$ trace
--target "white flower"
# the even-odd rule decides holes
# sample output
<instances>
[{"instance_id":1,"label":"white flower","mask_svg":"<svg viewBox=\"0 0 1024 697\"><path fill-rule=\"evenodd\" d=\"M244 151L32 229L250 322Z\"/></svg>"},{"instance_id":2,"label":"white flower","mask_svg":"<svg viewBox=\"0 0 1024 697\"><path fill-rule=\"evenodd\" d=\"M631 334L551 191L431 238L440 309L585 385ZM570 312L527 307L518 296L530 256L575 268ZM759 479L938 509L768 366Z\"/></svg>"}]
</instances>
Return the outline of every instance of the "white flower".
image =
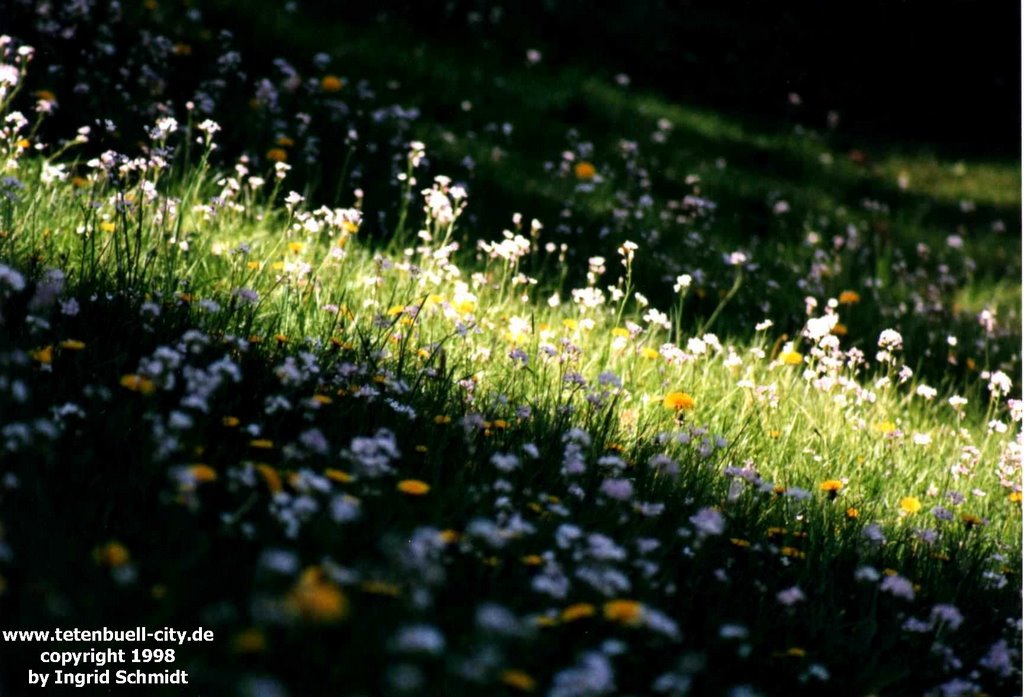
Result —
<instances>
[{"instance_id":1,"label":"white flower","mask_svg":"<svg viewBox=\"0 0 1024 697\"><path fill-rule=\"evenodd\" d=\"M776 594L776 598L780 604L788 607L805 600L806 596L798 586L793 586L793 587L780 591Z\"/></svg>"},{"instance_id":2,"label":"white flower","mask_svg":"<svg viewBox=\"0 0 1024 697\"><path fill-rule=\"evenodd\" d=\"M676 278L675 284L672 286L675 293L684 293L688 290L692 283L692 277L688 274L682 274Z\"/></svg>"}]
</instances>

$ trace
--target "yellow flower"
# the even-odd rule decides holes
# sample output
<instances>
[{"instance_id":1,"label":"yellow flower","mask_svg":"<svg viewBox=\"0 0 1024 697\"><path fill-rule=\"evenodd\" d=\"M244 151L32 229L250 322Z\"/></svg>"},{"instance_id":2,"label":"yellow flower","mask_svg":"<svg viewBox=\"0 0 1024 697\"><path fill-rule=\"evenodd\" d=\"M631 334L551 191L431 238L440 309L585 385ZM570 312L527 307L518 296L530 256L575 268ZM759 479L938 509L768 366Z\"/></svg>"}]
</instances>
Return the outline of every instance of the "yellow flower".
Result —
<instances>
[{"instance_id":1,"label":"yellow flower","mask_svg":"<svg viewBox=\"0 0 1024 697\"><path fill-rule=\"evenodd\" d=\"M792 647L786 650L786 655L790 657L799 658L806 656L806 652L803 648L797 647Z\"/></svg>"},{"instance_id":2,"label":"yellow flower","mask_svg":"<svg viewBox=\"0 0 1024 697\"><path fill-rule=\"evenodd\" d=\"M47 365L52 363L53 357L53 348L51 344L34 351L31 354L32 359L41 364Z\"/></svg>"},{"instance_id":3,"label":"yellow flower","mask_svg":"<svg viewBox=\"0 0 1024 697\"><path fill-rule=\"evenodd\" d=\"M269 491L273 494L277 494L283 490L283 482L277 470L267 463L261 463L256 465L256 469L265 482Z\"/></svg>"},{"instance_id":4,"label":"yellow flower","mask_svg":"<svg viewBox=\"0 0 1024 697\"><path fill-rule=\"evenodd\" d=\"M543 559L541 556L534 554L528 555L521 558L522 564L529 566L538 566L543 563Z\"/></svg>"},{"instance_id":5,"label":"yellow flower","mask_svg":"<svg viewBox=\"0 0 1024 697\"><path fill-rule=\"evenodd\" d=\"M228 415L230 416L224 416L221 421L223 426L227 428L233 428L239 426L241 420L236 417Z\"/></svg>"},{"instance_id":6,"label":"yellow flower","mask_svg":"<svg viewBox=\"0 0 1024 697\"><path fill-rule=\"evenodd\" d=\"M217 472L211 466L204 464L193 464L189 469L189 473L194 481L198 483L206 483L215 481L217 478Z\"/></svg>"},{"instance_id":7,"label":"yellow flower","mask_svg":"<svg viewBox=\"0 0 1024 697\"><path fill-rule=\"evenodd\" d=\"M844 305L852 305L860 302L860 296L856 291L850 290L846 290L841 292L838 299L839 304Z\"/></svg>"},{"instance_id":8,"label":"yellow flower","mask_svg":"<svg viewBox=\"0 0 1024 697\"><path fill-rule=\"evenodd\" d=\"M249 444L252 448L265 450L269 449L273 449L274 445L273 441L269 439L252 439Z\"/></svg>"},{"instance_id":9,"label":"yellow flower","mask_svg":"<svg viewBox=\"0 0 1024 697\"><path fill-rule=\"evenodd\" d=\"M333 481L345 484L353 481L353 476L344 471L331 468L329 468L324 471L325 476Z\"/></svg>"},{"instance_id":10,"label":"yellow flower","mask_svg":"<svg viewBox=\"0 0 1024 697\"><path fill-rule=\"evenodd\" d=\"M803 356L798 352L791 350L780 354L780 359L784 364L794 366L803 364Z\"/></svg>"},{"instance_id":11,"label":"yellow flower","mask_svg":"<svg viewBox=\"0 0 1024 697\"><path fill-rule=\"evenodd\" d=\"M440 531L439 536L443 544L451 544L457 542L461 537L460 533L453 529L447 529Z\"/></svg>"},{"instance_id":12,"label":"yellow flower","mask_svg":"<svg viewBox=\"0 0 1024 697\"><path fill-rule=\"evenodd\" d=\"M415 496L421 496L427 494L430 490L430 486L426 483L420 480L410 479L399 481L397 485L397 490L408 495Z\"/></svg>"},{"instance_id":13,"label":"yellow flower","mask_svg":"<svg viewBox=\"0 0 1024 697\"><path fill-rule=\"evenodd\" d=\"M501 682L505 685L524 692L534 692L536 685L535 680L528 674L523 671L514 669L506 669L500 674Z\"/></svg>"},{"instance_id":14,"label":"yellow flower","mask_svg":"<svg viewBox=\"0 0 1024 697\"><path fill-rule=\"evenodd\" d=\"M597 173L596 167L591 163L587 161L579 161L574 167L574 174L577 179L581 181L588 181L593 179Z\"/></svg>"},{"instance_id":15,"label":"yellow flower","mask_svg":"<svg viewBox=\"0 0 1024 697\"><path fill-rule=\"evenodd\" d=\"M783 546L780 550L780 554L787 557L802 559L806 557L806 554L802 551L794 547L790 546Z\"/></svg>"},{"instance_id":16,"label":"yellow flower","mask_svg":"<svg viewBox=\"0 0 1024 697\"><path fill-rule=\"evenodd\" d=\"M295 241L287 243L287 247L289 251L295 254L300 254L303 250L305 245L301 242Z\"/></svg>"},{"instance_id":17,"label":"yellow flower","mask_svg":"<svg viewBox=\"0 0 1024 697\"><path fill-rule=\"evenodd\" d=\"M342 79L334 75L326 75L321 79L320 84L322 91L329 93L334 93L339 91L343 88L344 84Z\"/></svg>"},{"instance_id":18,"label":"yellow flower","mask_svg":"<svg viewBox=\"0 0 1024 697\"><path fill-rule=\"evenodd\" d=\"M268 150L266 154L267 159L274 162L286 162L288 158L288 152L282 148L275 147Z\"/></svg>"},{"instance_id":19,"label":"yellow flower","mask_svg":"<svg viewBox=\"0 0 1024 697\"><path fill-rule=\"evenodd\" d=\"M150 379L134 374L129 374L121 377L120 382L121 386L131 391L146 395L152 394L156 388L155 384Z\"/></svg>"},{"instance_id":20,"label":"yellow flower","mask_svg":"<svg viewBox=\"0 0 1024 697\"><path fill-rule=\"evenodd\" d=\"M645 358L649 360L653 360L658 359L660 355L658 351L652 348L648 347L643 347L640 351L640 355Z\"/></svg>"},{"instance_id":21,"label":"yellow flower","mask_svg":"<svg viewBox=\"0 0 1024 697\"><path fill-rule=\"evenodd\" d=\"M103 221L98 226L101 231L107 233L113 233L115 230L115 223L108 221Z\"/></svg>"},{"instance_id":22,"label":"yellow flower","mask_svg":"<svg viewBox=\"0 0 1024 697\"><path fill-rule=\"evenodd\" d=\"M874 430L884 435L887 435L896 431L897 427L894 422L886 420L881 422L876 423L873 427Z\"/></svg>"},{"instance_id":23,"label":"yellow flower","mask_svg":"<svg viewBox=\"0 0 1024 697\"><path fill-rule=\"evenodd\" d=\"M445 415L436 415L434 418L434 423L438 425L445 425L451 423L451 416Z\"/></svg>"},{"instance_id":24,"label":"yellow flower","mask_svg":"<svg viewBox=\"0 0 1024 697\"><path fill-rule=\"evenodd\" d=\"M730 542L734 545L741 548L749 548L751 545L750 541L742 538L730 538Z\"/></svg>"},{"instance_id":25,"label":"yellow flower","mask_svg":"<svg viewBox=\"0 0 1024 697\"><path fill-rule=\"evenodd\" d=\"M594 606L589 603L576 603L565 608L560 615L563 622L570 622L585 618L592 617L596 611Z\"/></svg>"},{"instance_id":26,"label":"yellow flower","mask_svg":"<svg viewBox=\"0 0 1024 697\"><path fill-rule=\"evenodd\" d=\"M830 479L821 483L820 490L826 493L830 499L835 499L839 492L844 486L842 481L834 479Z\"/></svg>"},{"instance_id":27,"label":"yellow flower","mask_svg":"<svg viewBox=\"0 0 1024 697\"><path fill-rule=\"evenodd\" d=\"M967 513L965 513L960 516L962 520L968 528L970 528L976 525L983 525L983 520L979 516Z\"/></svg>"},{"instance_id":28,"label":"yellow flower","mask_svg":"<svg viewBox=\"0 0 1024 697\"><path fill-rule=\"evenodd\" d=\"M1022 500L1022 494L1018 491L1014 491L1009 494L1008 499L1011 503L1020 503Z\"/></svg>"},{"instance_id":29,"label":"yellow flower","mask_svg":"<svg viewBox=\"0 0 1024 697\"><path fill-rule=\"evenodd\" d=\"M848 327L844 324L840 323L836 323L832 330L832 334L836 336L846 336L848 333Z\"/></svg>"},{"instance_id":30,"label":"yellow flower","mask_svg":"<svg viewBox=\"0 0 1024 697\"><path fill-rule=\"evenodd\" d=\"M295 142L292 138L286 135L280 135L276 140L277 145L285 148L294 146Z\"/></svg>"},{"instance_id":31,"label":"yellow flower","mask_svg":"<svg viewBox=\"0 0 1024 697\"><path fill-rule=\"evenodd\" d=\"M130 561L130 554L127 548L119 542L115 541L110 541L94 550L94 558L98 564L111 568L121 567Z\"/></svg>"},{"instance_id":32,"label":"yellow flower","mask_svg":"<svg viewBox=\"0 0 1024 697\"><path fill-rule=\"evenodd\" d=\"M623 338L630 338L630 333L628 329L621 327L617 327L612 330L612 335L616 337Z\"/></svg>"},{"instance_id":33,"label":"yellow flower","mask_svg":"<svg viewBox=\"0 0 1024 697\"><path fill-rule=\"evenodd\" d=\"M857 519L859 516L859 510L854 507L849 507L846 511L846 517L851 520Z\"/></svg>"},{"instance_id":34,"label":"yellow flower","mask_svg":"<svg viewBox=\"0 0 1024 697\"><path fill-rule=\"evenodd\" d=\"M671 392L665 396L662 403L665 408L672 409L676 411L691 410L695 407L695 401L693 397L687 393L683 392Z\"/></svg>"},{"instance_id":35,"label":"yellow flower","mask_svg":"<svg viewBox=\"0 0 1024 697\"><path fill-rule=\"evenodd\" d=\"M63 341L59 344L62 349L76 351L84 349L87 345L83 342L78 340L68 339Z\"/></svg>"},{"instance_id":36,"label":"yellow flower","mask_svg":"<svg viewBox=\"0 0 1024 697\"><path fill-rule=\"evenodd\" d=\"M640 602L631 600L619 599L606 602L603 607L604 616L607 620L621 623L627 625L637 625L641 620L643 615L644 607Z\"/></svg>"},{"instance_id":37,"label":"yellow flower","mask_svg":"<svg viewBox=\"0 0 1024 697\"><path fill-rule=\"evenodd\" d=\"M348 600L338 585L326 577L322 569L314 566L304 570L298 581L288 594L286 604L293 614L305 621L319 623L331 623L344 619L348 613Z\"/></svg>"},{"instance_id":38,"label":"yellow flower","mask_svg":"<svg viewBox=\"0 0 1024 697\"><path fill-rule=\"evenodd\" d=\"M919 499L913 496L900 498L899 505L902 512L908 514L912 514L921 510L922 505Z\"/></svg>"}]
</instances>

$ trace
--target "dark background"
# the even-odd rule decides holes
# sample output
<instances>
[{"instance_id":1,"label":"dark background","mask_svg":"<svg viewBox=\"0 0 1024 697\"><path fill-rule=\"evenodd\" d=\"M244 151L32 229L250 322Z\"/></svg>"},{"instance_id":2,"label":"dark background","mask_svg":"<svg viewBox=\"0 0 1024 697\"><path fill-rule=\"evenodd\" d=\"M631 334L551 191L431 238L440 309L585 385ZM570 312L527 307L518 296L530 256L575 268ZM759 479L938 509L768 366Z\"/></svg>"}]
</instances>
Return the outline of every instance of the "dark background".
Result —
<instances>
[{"instance_id":1,"label":"dark background","mask_svg":"<svg viewBox=\"0 0 1024 697\"><path fill-rule=\"evenodd\" d=\"M504 3L464 0L443 3L391 0L363 3L304 0L300 9L355 22L404 21L417 32L463 44L469 38L504 49L542 48L545 62L569 63L593 70L628 73L636 87L657 89L670 97L771 118L790 118L795 110L811 127L824 127L828 111L839 112L842 131L885 139L947 145L958 151L1017 157L1020 150L1020 5L1007 1L910 2L895 0L765 2L761 1L643 0L607 4L590 0L526 0ZM791 91L801 95L802 106L794 108L786 97ZM466 22L472 12L480 19Z\"/></svg>"}]
</instances>

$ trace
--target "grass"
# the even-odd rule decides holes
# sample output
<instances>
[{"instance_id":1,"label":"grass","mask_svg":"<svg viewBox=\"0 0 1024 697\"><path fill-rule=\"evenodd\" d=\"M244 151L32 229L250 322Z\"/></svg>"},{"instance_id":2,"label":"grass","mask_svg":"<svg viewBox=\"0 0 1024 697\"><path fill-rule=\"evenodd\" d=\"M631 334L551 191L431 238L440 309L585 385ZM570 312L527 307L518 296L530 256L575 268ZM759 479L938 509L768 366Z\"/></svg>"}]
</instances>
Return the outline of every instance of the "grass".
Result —
<instances>
[{"instance_id":1,"label":"grass","mask_svg":"<svg viewBox=\"0 0 1024 697\"><path fill-rule=\"evenodd\" d=\"M732 693L978 694L1019 690L1020 543L1019 400L1019 319L1020 285L1003 273L1021 262L992 221L1016 226L1020 175L1012 163L940 163L926 154L833 155L829 136L761 125L631 92L571 68L517 65L494 50L468 66L457 51L419 41L398 26L354 32L269 9L233 23L243 48L271 44L300 66L332 35L346 79L344 115L315 72L291 94L277 84L279 111L224 97L223 132L201 131L198 114L148 140L137 164L31 151L12 128L1 151L17 182L0 204L0 344L5 628L161 625L213 628L214 644L182 648L177 661L203 690L241 694L545 692L552 695ZM179 25L172 13L110 24L115 35L143 24L194 44L195 65L213 64L200 37L227 21L216 3L209 18ZM5 678L37 664L38 645L8 644L0 661ZM380 115L393 94L422 113ZM292 172L267 160L273 146L286 152ZM710 198L716 207L674 203L686 195ZM300 107L317 125L300 135ZM390 49L396 41L418 59L410 62ZM168 82L190 77L168 62ZM354 86L363 77L385 96ZM246 151L241 170L226 156Z\"/></svg>"}]
</instances>

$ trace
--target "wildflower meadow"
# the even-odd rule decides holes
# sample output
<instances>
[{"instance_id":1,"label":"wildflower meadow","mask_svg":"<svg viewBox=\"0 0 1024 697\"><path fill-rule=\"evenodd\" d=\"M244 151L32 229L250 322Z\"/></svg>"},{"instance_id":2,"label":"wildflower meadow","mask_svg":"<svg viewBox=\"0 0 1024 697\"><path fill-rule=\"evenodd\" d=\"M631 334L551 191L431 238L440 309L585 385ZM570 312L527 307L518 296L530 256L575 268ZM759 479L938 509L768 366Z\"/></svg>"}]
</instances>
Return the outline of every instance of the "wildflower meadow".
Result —
<instances>
[{"instance_id":1,"label":"wildflower meadow","mask_svg":"<svg viewBox=\"0 0 1024 697\"><path fill-rule=\"evenodd\" d=\"M153 0L8 0L0 49L0 581L0 696L76 688L75 694L344 695L932 695L939 697L1021 694L1021 237L1019 156L957 155L847 133L835 112L811 118L793 92L779 121L675 99L633 74L547 57L551 47L513 42L488 3L447 4L449 23L432 35L400 12L347 18L304 3ZM11 629L209 629L212 640L138 644L14 637ZM42 653L146 647L148 657L52 666ZM40 691L25 676L48 671L50 684ZM479 50L460 54L450 29Z\"/></svg>"}]
</instances>

